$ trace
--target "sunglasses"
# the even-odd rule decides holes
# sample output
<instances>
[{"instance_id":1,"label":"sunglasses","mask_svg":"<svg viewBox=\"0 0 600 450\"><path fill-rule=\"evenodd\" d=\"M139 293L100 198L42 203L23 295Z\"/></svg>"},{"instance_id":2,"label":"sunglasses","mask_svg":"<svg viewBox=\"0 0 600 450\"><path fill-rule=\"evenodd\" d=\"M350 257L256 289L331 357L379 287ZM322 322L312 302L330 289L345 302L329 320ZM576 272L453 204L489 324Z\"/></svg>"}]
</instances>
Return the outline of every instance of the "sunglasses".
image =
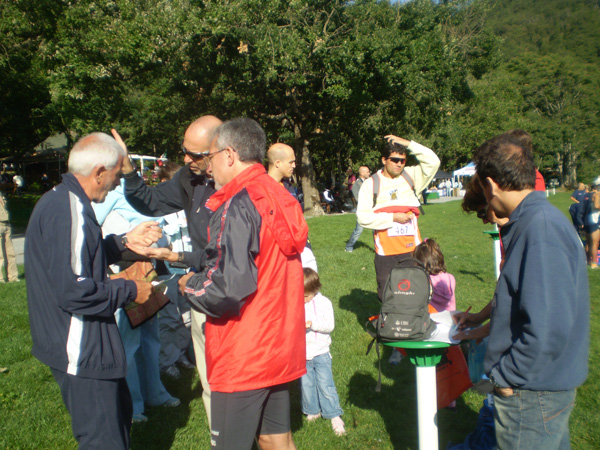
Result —
<instances>
[{"instance_id":1,"label":"sunglasses","mask_svg":"<svg viewBox=\"0 0 600 450\"><path fill-rule=\"evenodd\" d=\"M477 211L477 217L480 219L487 219L489 207L489 205L487 205L482 209Z\"/></svg>"},{"instance_id":2,"label":"sunglasses","mask_svg":"<svg viewBox=\"0 0 600 450\"><path fill-rule=\"evenodd\" d=\"M181 147L183 152L187 155L194 159L198 159L203 158L209 155L209 151L201 152L193 152L188 150L184 145L184 140L182 140L181 143Z\"/></svg>"},{"instance_id":3,"label":"sunglasses","mask_svg":"<svg viewBox=\"0 0 600 450\"><path fill-rule=\"evenodd\" d=\"M403 164L406 162L406 158L394 157L388 157L390 158L386 158L396 164Z\"/></svg>"}]
</instances>

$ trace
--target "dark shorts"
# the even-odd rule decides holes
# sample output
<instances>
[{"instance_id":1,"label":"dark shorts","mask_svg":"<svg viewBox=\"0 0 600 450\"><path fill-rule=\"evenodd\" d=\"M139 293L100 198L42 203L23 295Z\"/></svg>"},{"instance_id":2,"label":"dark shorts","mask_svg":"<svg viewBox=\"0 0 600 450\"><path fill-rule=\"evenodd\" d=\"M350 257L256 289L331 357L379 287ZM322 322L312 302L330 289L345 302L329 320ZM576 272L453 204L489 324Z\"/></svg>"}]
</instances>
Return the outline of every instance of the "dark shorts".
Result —
<instances>
[{"instance_id":1,"label":"dark shorts","mask_svg":"<svg viewBox=\"0 0 600 450\"><path fill-rule=\"evenodd\" d=\"M260 435L282 434L291 432L289 391L287 383L262 389L230 393L212 392L211 397L211 449L251 450L255 436Z\"/></svg>"},{"instance_id":2,"label":"dark shorts","mask_svg":"<svg viewBox=\"0 0 600 450\"><path fill-rule=\"evenodd\" d=\"M590 224L584 224L583 228L585 233L591 234L595 232L599 229L600 225L599 223L592 223Z\"/></svg>"}]
</instances>

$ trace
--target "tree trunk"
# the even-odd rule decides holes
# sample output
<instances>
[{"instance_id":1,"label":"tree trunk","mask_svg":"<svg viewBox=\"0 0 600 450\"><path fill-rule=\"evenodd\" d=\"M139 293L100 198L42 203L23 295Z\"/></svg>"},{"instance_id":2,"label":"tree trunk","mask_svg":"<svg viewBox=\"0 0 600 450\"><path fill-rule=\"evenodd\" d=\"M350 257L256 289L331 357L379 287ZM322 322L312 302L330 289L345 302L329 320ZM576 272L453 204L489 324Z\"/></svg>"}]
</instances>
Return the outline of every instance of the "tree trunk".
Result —
<instances>
[{"instance_id":1,"label":"tree trunk","mask_svg":"<svg viewBox=\"0 0 600 450\"><path fill-rule=\"evenodd\" d=\"M578 154L572 150L572 145L571 140L564 145L564 169L565 179L563 185L571 187L577 187L577 164Z\"/></svg>"},{"instance_id":2,"label":"tree trunk","mask_svg":"<svg viewBox=\"0 0 600 450\"><path fill-rule=\"evenodd\" d=\"M320 197L316 182L316 179L310 155L310 151L308 146L308 142L303 135L299 126L295 124L294 128L295 134L295 151L297 155L301 155L300 175L304 199L304 213L308 216L322 216L324 212L320 205Z\"/></svg>"},{"instance_id":3,"label":"tree trunk","mask_svg":"<svg viewBox=\"0 0 600 450\"><path fill-rule=\"evenodd\" d=\"M556 167L558 174L558 178L562 183L563 179L563 165L564 159L563 155L561 151L563 149L560 149L560 150L556 152L556 160L557 162Z\"/></svg>"}]
</instances>

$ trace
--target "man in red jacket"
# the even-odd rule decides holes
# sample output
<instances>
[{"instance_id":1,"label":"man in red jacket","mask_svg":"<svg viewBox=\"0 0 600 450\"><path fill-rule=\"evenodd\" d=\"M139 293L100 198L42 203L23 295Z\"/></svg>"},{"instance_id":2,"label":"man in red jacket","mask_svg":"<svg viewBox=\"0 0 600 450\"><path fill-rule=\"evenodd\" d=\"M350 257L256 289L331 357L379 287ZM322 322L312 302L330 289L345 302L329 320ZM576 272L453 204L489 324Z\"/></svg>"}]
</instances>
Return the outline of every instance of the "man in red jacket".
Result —
<instances>
[{"instance_id":1,"label":"man in red jacket","mask_svg":"<svg viewBox=\"0 0 600 450\"><path fill-rule=\"evenodd\" d=\"M210 240L205 250L207 263L203 272L182 276L180 283L193 307L207 314L206 330L206 355L208 378L212 393L211 449L251 449L255 434L259 434L260 449L295 449L291 434L288 382L300 378L305 372L305 335L302 269L300 255L306 243L308 229L299 204L283 187L267 174L261 163L265 155L266 139L263 129L252 119L240 118L226 122L218 128L210 146L208 171L213 175L218 190L204 205L212 212L209 231Z\"/></svg>"}]
</instances>

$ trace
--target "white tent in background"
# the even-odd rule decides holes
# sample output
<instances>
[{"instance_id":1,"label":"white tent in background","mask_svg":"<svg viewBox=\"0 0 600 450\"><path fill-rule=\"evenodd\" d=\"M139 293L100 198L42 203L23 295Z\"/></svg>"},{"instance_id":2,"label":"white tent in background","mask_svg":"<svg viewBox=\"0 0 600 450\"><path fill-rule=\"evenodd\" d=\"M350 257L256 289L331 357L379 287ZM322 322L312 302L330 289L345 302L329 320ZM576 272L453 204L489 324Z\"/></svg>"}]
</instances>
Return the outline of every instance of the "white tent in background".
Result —
<instances>
[{"instance_id":1,"label":"white tent in background","mask_svg":"<svg viewBox=\"0 0 600 450\"><path fill-rule=\"evenodd\" d=\"M454 178L456 178L462 176L472 176L475 174L476 170L475 163L471 162L462 168L455 170L453 173Z\"/></svg>"}]
</instances>

